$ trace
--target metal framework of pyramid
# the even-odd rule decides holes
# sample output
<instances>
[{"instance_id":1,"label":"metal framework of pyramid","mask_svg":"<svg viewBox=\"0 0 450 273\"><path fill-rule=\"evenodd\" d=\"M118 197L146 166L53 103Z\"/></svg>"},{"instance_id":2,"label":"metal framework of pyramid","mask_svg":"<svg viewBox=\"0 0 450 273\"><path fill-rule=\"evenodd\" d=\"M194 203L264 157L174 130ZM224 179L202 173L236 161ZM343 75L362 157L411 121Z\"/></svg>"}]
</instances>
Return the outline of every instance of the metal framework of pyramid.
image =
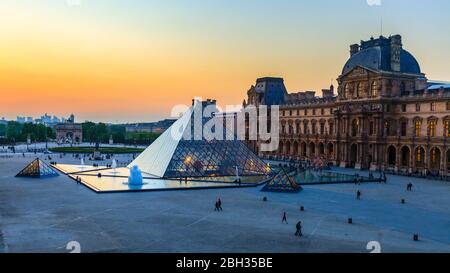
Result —
<instances>
[{"instance_id":1,"label":"metal framework of pyramid","mask_svg":"<svg viewBox=\"0 0 450 273\"><path fill-rule=\"evenodd\" d=\"M40 178L55 177L60 175L43 161L39 159L35 159L21 171L15 176L18 177Z\"/></svg>"},{"instance_id":2,"label":"metal framework of pyramid","mask_svg":"<svg viewBox=\"0 0 450 273\"><path fill-rule=\"evenodd\" d=\"M283 169L269 181L262 190L262 191L267 192L274 192L293 193L297 193L301 191L302 187L294 181L288 173Z\"/></svg>"},{"instance_id":3,"label":"metal framework of pyramid","mask_svg":"<svg viewBox=\"0 0 450 273\"><path fill-rule=\"evenodd\" d=\"M204 106L213 104L215 108L215 101L208 101L204 102L196 101L188 111L167 130L128 166L130 168L136 165L144 172L158 177L167 178L199 177L220 176L241 176L264 175L270 173L270 168L241 141L236 139L233 129L231 131L224 125L222 140L206 138L204 135L198 136L199 130L194 129L197 126L202 126L212 119L202 117L200 122L194 122L195 113L201 112ZM228 140L231 133L234 140Z\"/></svg>"}]
</instances>

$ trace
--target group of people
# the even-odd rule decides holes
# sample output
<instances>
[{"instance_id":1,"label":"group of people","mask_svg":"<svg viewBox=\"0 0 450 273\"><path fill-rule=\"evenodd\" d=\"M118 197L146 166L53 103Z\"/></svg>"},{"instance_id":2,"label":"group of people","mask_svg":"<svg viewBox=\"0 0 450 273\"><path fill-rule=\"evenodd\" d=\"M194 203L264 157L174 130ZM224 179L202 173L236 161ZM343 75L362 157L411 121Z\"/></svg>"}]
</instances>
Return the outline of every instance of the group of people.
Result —
<instances>
[{"instance_id":1,"label":"group of people","mask_svg":"<svg viewBox=\"0 0 450 273\"><path fill-rule=\"evenodd\" d=\"M217 212L223 211L222 204L222 202L220 198L216 201L215 206L215 211L219 211Z\"/></svg>"},{"instance_id":2,"label":"group of people","mask_svg":"<svg viewBox=\"0 0 450 273\"><path fill-rule=\"evenodd\" d=\"M414 184L410 183L407 185L407 191L412 191L413 185Z\"/></svg>"}]
</instances>

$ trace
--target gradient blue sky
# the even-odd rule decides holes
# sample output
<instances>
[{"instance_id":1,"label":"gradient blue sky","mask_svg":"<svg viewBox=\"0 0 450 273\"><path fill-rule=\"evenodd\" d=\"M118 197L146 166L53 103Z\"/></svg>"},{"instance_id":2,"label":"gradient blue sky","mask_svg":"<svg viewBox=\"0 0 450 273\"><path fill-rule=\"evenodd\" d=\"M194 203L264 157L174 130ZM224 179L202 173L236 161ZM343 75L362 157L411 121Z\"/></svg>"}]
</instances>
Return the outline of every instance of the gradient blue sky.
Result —
<instances>
[{"instance_id":1,"label":"gradient blue sky","mask_svg":"<svg viewBox=\"0 0 450 273\"><path fill-rule=\"evenodd\" d=\"M349 55L349 44L381 34L380 22L383 17L383 35L402 34L405 48L416 56L429 79L450 80L450 25L448 21L450 0L382 0L381 6L369 6L365 0L317 0L313 1L285 0L82 0L80 6L69 6L65 0L2 0L0 4L0 91L5 99L0 115L10 118L20 115L39 115L46 112L59 115L76 114L80 120L116 122L154 120L168 116L173 104L186 103L196 96L217 98L220 104L241 104L247 90L258 76L284 76L289 91L316 90L328 87L332 79L336 79Z\"/></svg>"}]
</instances>

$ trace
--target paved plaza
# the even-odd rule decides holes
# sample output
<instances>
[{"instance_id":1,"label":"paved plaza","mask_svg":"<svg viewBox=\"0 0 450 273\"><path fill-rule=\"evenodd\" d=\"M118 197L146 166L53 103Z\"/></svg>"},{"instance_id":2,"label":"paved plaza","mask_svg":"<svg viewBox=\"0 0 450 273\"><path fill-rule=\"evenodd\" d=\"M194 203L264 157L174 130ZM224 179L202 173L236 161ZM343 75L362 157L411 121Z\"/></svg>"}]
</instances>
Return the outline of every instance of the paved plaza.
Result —
<instances>
[{"instance_id":1,"label":"paved plaza","mask_svg":"<svg viewBox=\"0 0 450 273\"><path fill-rule=\"evenodd\" d=\"M371 183L362 185L348 184L304 186L304 190L298 194L264 193L260 191L261 187L255 188L129 193L97 194L63 175L56 178L40 179L14 178L14 176L33 159L32 155L24 157L17 155L12 158L0 158L0 252L66 252L67 242L76 241L80 243L82 252L278 252L286 253L321 252L370 252L365 248L369 241L379 241L383 252L450 252L450 183L388 175L388 184ZM304 238L294 237L296 223L302 220ZM60 163L78 164L79 160L67 155L64 159L53 157ZM219 197L222 201L224 212L214 212L214 204ZM281 224L283 212L287 212L288 224ZM124 155L118 158L119 162L128 162L132 159ZM414 186L412 192L406 192L406 186L411 181ZM356 200L356 193L359 189L362 193L361 201ZM355 170L335 169L352 175ZM413 234L419 234L419 241L413 241ZM348 217L353 218L353 224L347 224ZM305 212L300 211L300 206L304 206ZM406 200L406 204L401 203L402 198ZM268 202L261 201L267 196Z\"/></svg>"}]
</instances>

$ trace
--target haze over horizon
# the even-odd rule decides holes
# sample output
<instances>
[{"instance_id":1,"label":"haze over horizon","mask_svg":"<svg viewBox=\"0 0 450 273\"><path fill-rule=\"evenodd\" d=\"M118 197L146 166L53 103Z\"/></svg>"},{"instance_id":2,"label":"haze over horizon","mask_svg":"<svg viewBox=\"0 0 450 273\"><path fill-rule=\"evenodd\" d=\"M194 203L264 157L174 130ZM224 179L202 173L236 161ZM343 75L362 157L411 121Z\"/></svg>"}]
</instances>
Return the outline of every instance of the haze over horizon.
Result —
<instances>
[{"instance_id":1,"label":"haze over horizon","mask_svg":"<svg viewBox=\"0 0 450 273\"><path fill-rule=\"evenodd\" d=\"M69 5L66 0L1 0L0 5L0 91L2 95L0 117L14 120L16 116L39 116L45 113L61 116L76 115L78 121L90 120L114 123L152 121L170 117L172 106L179 104L190 104L192 98L197 97L217 99L219 105L240 105L246 97L246 92L258 77L269 76L283 77L289 92L315 90L320 96L320 90L329 86L339 75L345 62L349 57L349 45L381 34L381 17L384 36L402 34L404 47L416 57L428 79L450 81L450 38L446 12L450 7L450 0L383 0L380 6L369 6L366 0L322 0L314 1L278 0L229 0L225 1L169 0L91 0Z\"/></svg>"}]
</instances>

